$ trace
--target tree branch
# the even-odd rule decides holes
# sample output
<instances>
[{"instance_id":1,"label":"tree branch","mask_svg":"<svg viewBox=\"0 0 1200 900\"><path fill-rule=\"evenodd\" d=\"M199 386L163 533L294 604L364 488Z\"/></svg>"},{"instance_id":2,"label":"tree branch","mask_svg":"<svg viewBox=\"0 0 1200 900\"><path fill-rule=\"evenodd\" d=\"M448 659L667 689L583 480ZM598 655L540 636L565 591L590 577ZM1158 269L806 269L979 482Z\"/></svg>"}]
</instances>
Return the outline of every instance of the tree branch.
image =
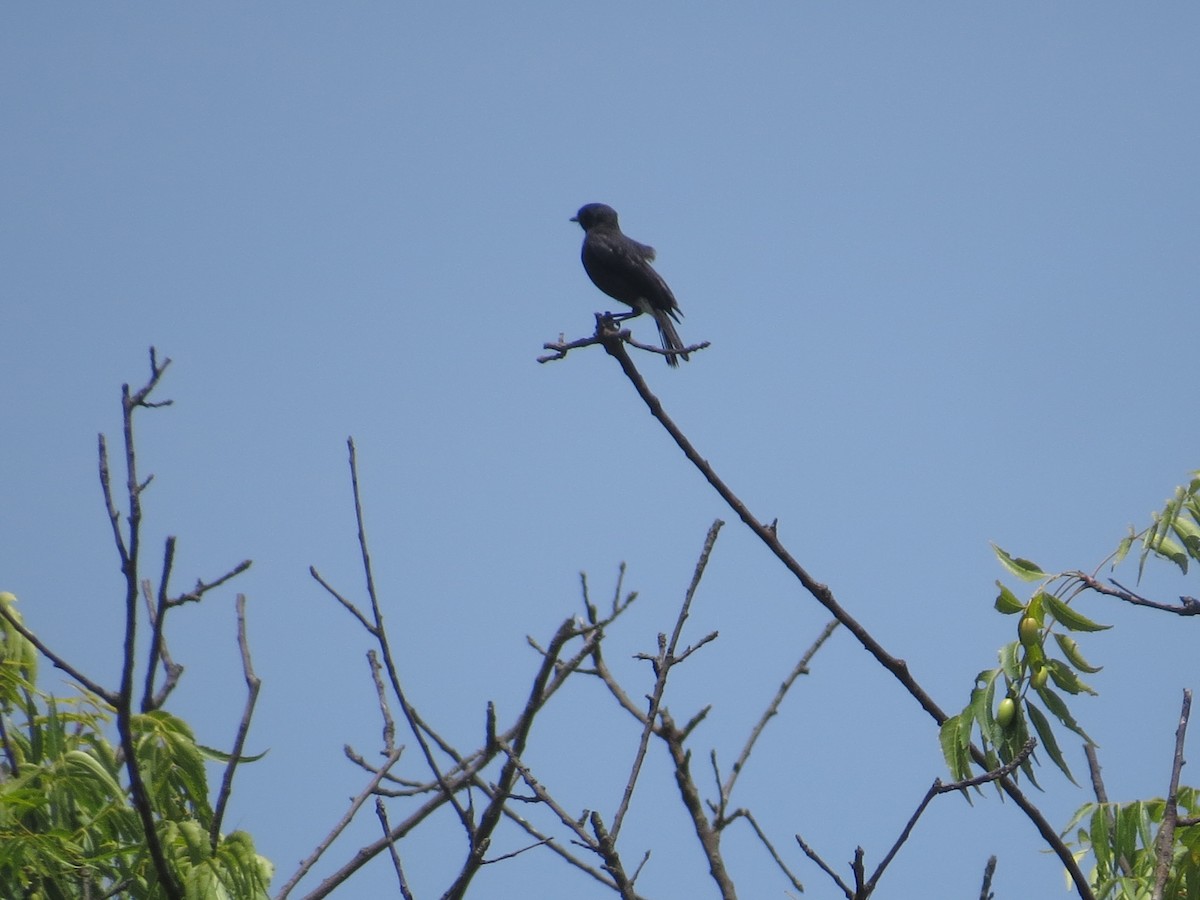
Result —
<instances>
[{"instance_id":1,"label":"tree branch","mask_svg":"<svg viewBox=\"0 0 1200 900\"><path fill-rule=\"evenodd\" d=\"M238 594L236 598L237 641L240 652L247 691L243 712L223 775L209 834L212 847L216 849L227 803L231 793L235 771L242 758L250 724L262 682L254 672L247 636L245 613L245 594Z\"/></svg>"},{"instance_id":2,"label":"tree branch","mask_svg":"<svg viewBox=\"0 0 1200 900\"><path fill-rule=\"evenodd\" d=\"M670 669L689 654L676 659L676 652L684 624L688 616L692 601L720 530L724 523L716 519L709 530L669 641L665 643L661 634L659 654L654 664L656 679L650 698L650 703L632 768L624 790L621 802L614 816L610 834L615 843L628 808L645 756L649 741L661 703Z\"/></svg>"},{"instance_id":3,"label":"tree branch","mask_svg":"<svg viewBox=\"0 0 1200 900\"><path fill-rule=\"evenodd\" d=\"M1175 849L1175 842L1174 838L1178 815L1178 794L1181 771L1184 764L1184 746L1193 692L1185 688L1180 718L1176 733L1176 740L1169 789L1157 840L1156 855L1155 883L1152 896L1153 900L1162 900L1166 883L1169 876Z\"/></svg>"},{"instance_id":4,"label":"tree branch","mask_svg":"<svg viewBox=\"0 0 1200 900\"><path fill-rule=\"evenodd\" d=\"M661 402L650 390L630 358L618 333L598 328L598 336L607 353L615 359L651 413L663 426L685 455L738 516L815 599L848 630L882 667L888 670L940 727L947 719L947 715L910 673L904 660L893 656L854 618L838 602L828 586L817 581L807 572L781 543L774 525L764 525L732 491L666 413ZM1042 837L1053 850L1070 874L1082 900L1092 900L1093 896L1087 878L1054 828L1010 778L1003 778L998 783L1033 823ZM986 766L986 756L973 746L970 753L979 765Z\"/></svg>"}]
</instances>

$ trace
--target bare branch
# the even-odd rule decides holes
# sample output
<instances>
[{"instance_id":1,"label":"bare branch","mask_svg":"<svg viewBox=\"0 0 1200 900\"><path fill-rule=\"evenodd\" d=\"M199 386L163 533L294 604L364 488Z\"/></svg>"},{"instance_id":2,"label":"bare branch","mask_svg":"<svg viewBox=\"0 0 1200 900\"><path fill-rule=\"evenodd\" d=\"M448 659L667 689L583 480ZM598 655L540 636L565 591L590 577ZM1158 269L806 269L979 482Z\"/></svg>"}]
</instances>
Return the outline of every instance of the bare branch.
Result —
<instances>
[{"instance_id":1,"label":"bare branch","mask_svg":"<svg viewBox=\"0 0 1200 900\"><path fill-rule=\"evenodd\" d=\"M707 341L685 347L681 350L665 350L659 347L641 343L633 339L630 330L621 329L611 313L595 313L596 331L592 336L569 342L561 335L557 342L548 342L543 344L543 349L555 351L554 353L536 358L539 364L563 359L570 350L603 343L610 340L622 341L641 350L666 356L673 356L693 353L708 348L711 344Z\"/></svg>"},{"instance_id":2,"label":"bare branch","mask_svg":"<svg viewBox=\"0 0 1200 900\"><path fill-rule=\"evenodd\" d=\"M116 693L110 691L89 678L52 650L17 619L12 611L4 604L0 603L0 615L23 637L35 646L40 653L52 662L55 667L66 673L85 688L114 707L119 699Z\"/></svg>"},{"instance_id":3,"label":"bare branch","mask_svg":"<svg viewBox=\"0 0 1200 900\"><path fill-rule=\"evenodd\" d=\"M786 865L749 810L742 808L735 811L729 815L726 824L740 818L744 818L750 825L776 864L788 879L797 892L804 892L802 884Z\"/></svg>"},{"instance_id":4,"label":"bare branch","mask_svg":"<svg viewBox=\"0 0 1200 900\"><path fill-rule=\"evenodd\" d=\"M390 751L395 746L395 724L387 700L386 690L381 673L381 667L377 653L373 649L368 651L367 657L383 723L382 739L385 750Z\"/></svg>"},{"instance_id":5,"label":"bare branch","mask_svg":"<svg viewBox=\"0 0 1200 900\"><path fill-rule=\"evenodd\" d=\"M186 603L199 601L205 593L221 585L247 570L252 565L252 561L247 559L241 562L213 581L208 583L198 579L195 586L192 590L177 596L169 601L169 605L178 606Z\"/></svg>"},{"instance_id":6,"label":"bare branch","mask_svg":"<svg viewBox=\"0 0 1200 900\"><path fill-rule=\"evenodd\" d=\"M247 689L247 695L242 715L222 778L209 835L214 851L218 843L225 810L232 788L235 771L242 758L251 720L262 683L254 671L247 637L245 611L245 594L238 594L236 598L237 637Z\"/></svg>"},{"instance_id":7,"label":"bare branch","mask_svg":"<svg viewBox=\"0 0 1200 900\"><path fill-rule=\"evenodd\" d=\"M1169 876L1175 849L1175 833L1178 815L1178 794L1181 771L1184 764L1184 747L1191 706L1192 692L1185 688L1180 718L1176 733L1176 740L1169 789L1163 814L1163 819L1157 836L1155 882L1152 896L1153 900L1162 900L1166 883Z\"/></svg>"},{"instance_id":8,"label":"bare branch","mask_svg":"<svg viewBox=\"0 0 1200 900\"><path fill-rule=\"evenodd\" d=\"M373 636L378 637L375 627L355 605L344 597L322 577L314 566L310 566L309 571L311 576L336 600L359 621L362 626Z\"/></svg>"},{"instance_id":9,"label":"bare branch","mask_svg":"<svg viewBox=\"0 0 1200 900\"><path fill-rule=\"evenodd\" d=\"M818 637L802 656L787 678L782 682L775 695L752 730L724 785L720 785L720 801L715 823L718 828L722 826L724 813L736 782L747 762L754 746L767 724L778 712L784 698L799 676L808 672L808 666L813 657L829 638L838 625L837 619L827 623Z\"/></svg>"},{"instance_id":10,"label":"bare branch","mask_svg":"<svg viewBox=\"0 0 1200 900\"><path fill-rule=\"evenodd\" d=\"M870 877L866 879L864 864L865 852L861 847L857 848L852 869L856 886L852 891L797 834L796 839L806 854L823 869L852 900L865 900L873 893L887 868L910 836L918 820L935 796L952 792L959 792L1007 777L1024 763L1036 748L1036 740L1031 738L1009 763L976 777L946 784L937 779L931 785L904 827L899 836Z\"/></svg>"},{"instance_id":11,"label":"bare branch","mask_svg":"<svg viewBox=\"0 0 1200 900\"><path fill-rule=\"evenodd\" d=\"M142 517L140 496L151 481L138 482L132 413L138 408L168 405L170 401L150 403L147 399L170 362L169 358L159 367L155 350L150 348L151 377L141 389L131 394L128 383L122 386L122 414L125 451L128 522L127 542L122 540L112 501L104 442L101 438L101 478L110 520L112 520L125 580L125 631L122 654L121 680L115 705L117 730L123 752L132 803L139 818L154 867L168 900L182 900L183 894L168 863L155 826L154 813L139 767L132 729L132 701L135 658L139 580L138 569Z\"/></svg>"},{"instance_id":12,"label":"bare branch","mask_svg":"<svg viewBox=\"0 0 1200 900\"><path fill-rule=\"evenodd\" d=\"M395 844L395 841L390 838L390 826L383 801L377 796L375 800L376 813L382 828L397 877L399 887L403 900L415 900L409 888Z\"/></svg>"},{"instance_id":13,"label":"bare branch","mask_svg":"<svg viewBox=\"0 0 1200 900\"><path fill-rule=\"evenodd\" d=\"M173 536L168 536L165 543L162 570L159 583L158 598L156 603L148 580L143 586L152 631L141 704L142 713L154 708L154 684L160 658L167 671L167 683L162 696L164 702L182 671L182 666L173 672L167 661L169 655L165 650L164 637L165 617L168 606L167 591L174 560L177 539Z\"/></svg>"},{"instance_id":14,"label":"bare branch","mask_svg":"<svg viewBox=\"0 0 1200 900\"><path fill-rule=\"evenodd\" d=\"M128 563L128 551L120 525L120 515L116 507L111 487L111 477L107 450L106 437L102 434L98 434L99 476L107 514L113 533L114 540L123 568Z\"/></svg>"},{"instance_id":15,"label":"bare branch","mask_svg":"<svg viewBox=\"0 0 1200 900\"><path fill-rule=\"evenodd\" d=\"M348 437L347 443L348 449L352 491L361 557L372 611L372 623L371 632L378 642L391 687L429 768L434 775L445 794L447 800L455 810L469 839L474 841L474 828L471 818L448 785L426 739L426 733L432 734L421 722L403 690L391 650L378 598L367 540L359 482L356 449L353 439ZM448 745L439 741L444 750ZM458 753L452 753L453 758L458 759Z\"/></svg>"},{"instance_id":16,"label":"bare branch","mask_svg":"<svg viewBox=\"0 0 1200 900\"><path fill-rule=\"evenodd\" d=\"M335 840L350 823L367 798L372 795L386 772L400 757L404 748L400 746L391 752L378 772L352 801L345 815L319 843L312 853L301 863L299 868L285 884L277 895L278 900L284 900ZM389 833L384 839L388 847L394 839Z\"/></svg>"},{"instance_id":17,"label":"bare branch","mask_svg":"<svg viewBox=\"0 0 1200 900\"><path fill-rule=\"evenodd\" d=\"M481 865L492 834L497 826L518 774L514 759L522 756L534 718L545 702L545 690L553 672L555 660L568 641L579 633L571 619L561 624L549 646L549 652L544 658L529 693L525 707L518 719L512 742L512 753L503 765L497 781L495 793L481 815L478 828L470 833L471 847L459 875L443 896L447 900L459 900L464 896L471 881Z\"/></svg>"},{"instance_id":18,"label":"bare branch","mask_svg":"<svg viewBox=\"0 0 1200 900\"><path fill-rule=\"evenodd\" d=\"M720 832L715 829L706 817L697 787L690 771L690 752L685 751L683 744L685 736L676 726L670 715L665 709L660 712L661 723L658 733L666 744L674 766L676 782L684 804L693 822L693 827L709 865L710 872L719 889L724 900L736 900L736 891L726 869L720 851Z\"/></svg>"},{"instance_id":19,"label":"bare branch","mask_svg":"<svg viewBox=\"0 0 1200 900\"><path fill-rule=\"evenodd\" d=\"M514 752L507 742L500 742L500 748L513 763L525 784L533 793L535 797L558 817L561 823L573 832L584 846L598 853L600 852L596 841L582 824L588 817L588 810L581 818L576 818L563 808L534 776L529 768Z\"/></svg>"},{"instance_id":20,"label":"bare branch","mask_svg":"<svg viewBox=\"0 0 1200 900\"><path fill-rule=\"evenodd\" d=\"M652 693L649 707L632 768L626 784L622 800L614 816L611 834L615 843L628 808L645 756L648 744L661 703L670 669L682 659L676 659L676 651L691 604L723 522L717 519L710 528L680 609L670 641L663 647L663 641L660 635L660 652L655 666L656 680Z\"/></svg>"},{"instance_id":21,"label":"bare branch","mask_svg":"<svg viewBox=\"0 0 1200 900\"><path fill-rule=\"evenodd\" d=\"M842 891L849 900L855 900L855 893L825 861L803 839L800 835L796 833L795 838L804 853L823 871L827 874Z\"/></svg>"},{"instance_id":22,"label":"bare branch","mask_svg":"<svg viewBox=\"0 0 1200 900\"><path fill-rule=\"evenodd\" d=\"M1094 793L1099 804L1108 804L1108 798L1101 774L1101 767L1096 752L1096 746L1088 741L1083 747L1088 764Z\"/></svg>"},{"instance_id":23,"label":"bare branch","mask_svg":"<svg viewBox=\"0 0 1200 900\"><path fill-rule=\"evenodd\" d=\"M623 900L635 900L636 896L633 887L633 882L625 872L623 865L615 847L615 842L605 827L602 818L599 813L593 810L590 814L589 820L595 836L595 843L604 861L604 868L613 878L616 888Z\"/></svg>"},{"instance_id":24,"label":"bare branch","mask_svg":"<svg viewBox=\"0 0 1200 900\"><path fill-rule=\"evenodd\" d=\"M994 894L991 890L991 884L997 863L997 856L991 856L986 864L980 894L980 900L994 900Z\"/></svg>"},{"instance_id":25,"label":"bare branch","mask_svg":"<svg viewBox=\"0 0 1200 900\"><path fill-rule=\"evenodd\" d=\"M1115 588L1110 588L1092 576L1082 572L1077 571L1066 574L1082 583L1086 587L1098 593L1115 597L1131 604L1171 613L1181 616L1189 616L1200 615L1200 602L1189 596L1181 596L1179 605L1166 604L1144 598L1122 585L1114 579L1108 579Z\"/></svg>"},{"instance_id":26,"label":"bare branch","mask_svg":"<svg viewBox=\"0 0 1200 900\"><path fill-rule=\"evenodd\" d=\"M947 715L911 674L905 661L888 653L879 641L840 605L828 586L817 581L804 569L779 540L776 527L763 524L731 490L666 413L660 400L651 392L630 358L619 336L606 331L598 336L606 352L614 357L652 414L663 426L685 455L740 518L812 596L852 634L859 642L909 693L940 727L947 719ZM1011 779L1003 778L998 783L1030 820L1070 874L1077 891L1084 900L1090 900L1093 896L1088 880L1071 852L1053 826ZM987 765L986 756L973 746L970 750L973 759L981 766Z\"/></svg>"}]
</instances>

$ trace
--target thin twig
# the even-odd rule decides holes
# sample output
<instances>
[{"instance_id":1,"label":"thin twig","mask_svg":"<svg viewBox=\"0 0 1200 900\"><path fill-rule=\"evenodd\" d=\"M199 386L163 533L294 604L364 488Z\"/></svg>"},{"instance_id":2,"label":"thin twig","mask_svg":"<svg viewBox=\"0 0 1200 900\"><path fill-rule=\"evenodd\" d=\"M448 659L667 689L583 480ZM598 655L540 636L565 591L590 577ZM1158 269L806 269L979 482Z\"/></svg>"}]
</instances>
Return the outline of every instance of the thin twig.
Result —
<instances>
[{"instance_id":1,"label":"thin twig","mask_svg":"<svg viewBox=\"0 0 1200 900\"><path fill-rule=\"evenodd\" d=\"M493 832L497 826L518 774L514 758L521 758L535 717L545 702L544 691L554 671L554 663L566 643L578 634L574 621L568 619L562 623L549 644L548 653L544 658L532 685L524 709L518 718L516 732L512 740L512 755L506 760L496 781L496 792L481 815L478 828L471 832L471 846L460 872L451 886L443 895L444 900L461 900L482 863Z\"/></svg>"},{"instance_id":2,"label":"thin twig","mask_svg":"<svg viewBox=\"0 0 1200 900\"><path fill-rule=\"evenodd\" d=\"M796 833L795 839L807 857L828 875L833 882L840 888L849 900L855 900L854 892L840 877L820 856L817 852L806 843L800 835Z\"/></svg>"},{"instance_id":3,"label":"thin twig","mask_svg":"<svg viewBox=\"0 0 1200 900\"><path fill-rule=\"evenodd\" d=\"M633 339L631 332L627 329L622 330L610 313L596 313L595 317L596 321L596 332L591 336L566 343L560 334L560 340L556 342L545 342L542 349L552 350L554 353L536 358L538 363L545 363L563 359L570 350L602 343L608 339L618 339L641 350L671 357L695 352L708 348L712 344L707 341L685 347L681 350L668 350L655 346L641 343Z\"/></svg>"},{"instance_id":4,"label":"thin twig","mask_svg":"<svg viewBox=\"0 0 1200 900\"><path fill-rule=\"evenodd\" d=\"M23 637L35 646L40 653L52 662L55 667L66 673L90 692L101 698L110 705L115 707L119 699L117 694L105 688L85 675L56 653L18 620L5 604L0 604L0 616Z\"/></svg>"},{"instance_id":5,"label":"thin twig","mask_svg":"<svg viewBox=\"0 0 1200 900\"><path fill-rule=\"evenodd\" d=\"M153 708L154 686L160 657L166 666L166 660L163 655L165 619L168 606L168 589L176 548L176 536L168 536L165 543L162 570L159 583L157 602L152 602L148 582L144 586L146 590L147 607L152 631L141 704L143 714ZM178 674L173 679L168 668L167 680L172 684L178 680ZM163 695L164 701L170 690L166 690Z\"/></svg>"},{"instance_id":6,"label":"thin twig","mask_svg":"<svg viewBox=\"0 0 1200 900\"><path fill-rule=\"evenodd\" d=\"M959 792L1004 778L1018 769L1033 752L1037 742L1031 737L1011 761L994 770L975 777L958 782L943 784L940 779L936 780L907 823L892 847L884 857L868 881L868 893L873 892L887 867L895 857L914 829L918 819L934 796L952 792Z\"/></svg>"},{"instance_id":7,"label":"thin twig","mask_svg":"<svg viewBox=\"0 0 1200 900\"><path fill-rule=\"evenodd\" d=\"M736 782L747 762L754 746L770 719L776 715L785 696L799 676L808 672L808 666L813 657L829 638L838 625L837 619L827 623L812 645L803 654L790 674L780 685L774 697L754 727L723 785L719 784L720 800L716 818L718 828L722 824L725 810L733 791Z\"/></svg>"},{"instance_id":8,"label":"thin twig","mask_svg":"<svg viewBox=\"0 0 1200 900\"><path fill-rule=\"evenodd\" d=\"M376 813L382 828L397 877L399 889L404 900L415 900L409 888L405 874L394 841L388 837L391 829L386 812L385 806L381 798L377 796L375 802Z\"/></svg>"},{"instance_id":9,"label":"thin twig","mask_svg":"<svg viewBox=\"0 0 1200 900\"><path fill-rule=\"evenodd\" d=\"M946 784L936 778L912 814L894 843L870 877L866 878L864 869L865 852L861 847L857 848L852 869L855 881L855 888L851 889L837 876L803 840L799 835L795 836L805 853L825 871L852 900L866 900L873 893L887 868L911 835L920 817L936 795L959 792L1007 777L1024 763L1036 747L1036 740L1031 738L1009 762L993 770L972 778Z\"/></svg>"},{"instance_id":10,"label":"thin twig","mask_svg":"<svg viewBox=\"0 0 1200 900\"><path fill-rule=\"evenodd\" d=\"M455 810L469 839L474 840L474 827L470 816L450 789L441 770L434 757L418 718L401 685L379 603L367 540L359 483L356 448L352 437L347 439L351 477L351 482L359 544L368 594L371 603L373 634L380 647L391 687L397 698L404 716L416 739L427 764L445 793L447 800Z\"/></svg>"},{"instance_id":11,"label":"thin twig","mask_svg":"<svg viewBox=\"0 0 1200 900\"><path fill-rule=\"evenodd\" d=\"M254 671L247 636L245 610L246 600L245 595L239 593L236 598L237 640L242 662L244 678L247 686L247 695L242 715L228 760L225 767L210 829L210 840L214 851L217 845L227 803L231 793L235 771L242 757L252 717L262 682Z\"/></svg>"},{"instance_id":12,"label":"thin twig","mask_svg":"<svg viewBox=\"0 0 1200 900\"><path fill-rule=\"evenodd\" d=\"M724 523L718 519L710 527L679 613L670 639L665 647L661 647L656 665L656 681L651 694L650 703L631 771L626 784L621 802L614 816L610 834L615 843L628 808L645 756L649 741L660 706L670 670L680 659L676 659L676 649L695 594L719 532Z\"/></svg>"},{"instance_id":13,"label":"thin twig","mask_svg":"<svg viewBox=\"0 0 1200 900\"><path fill-rule=\"evenodd\" d=\"M311 577L315 580L352 615L357 619L367 632L376 637L375 627L359 609L350 601L344 597L323 578L314 566L310 566L309 571Z\"/></svg>"},{"instance_id":14,"label":"thin twig","mask_svg":"<svg viewBox=\"0 0 1200 900\"><path fill-rule=\"evenodd\" d=\"M490 763L499 746L515 739L523 724L519 718L517 723L497 736L497 742L489 751L477 750L464 757L456 757L456 765L446 773L443 782L435 782L426 790L435 794L404 820L393 827L388 835L358 849L351 858L305 896L305 900L324 900L363 866L388 847L388 840L400 840L447 803L446 784L453 793L474 785L491 799L502 793L496 787L483 782L479 773ZM554 657L543 651L543 665L549 664L556 672L542 692L540 703L545 704L566 679L593 651L594 642L600 640L600 628L585 628L576 633L585 635L585 640L578 653L564 663L556 665ZM555 844L549 844L552 849L573 865L612 887L607 879ZM506 816L534 834L523 820L502 804L501 809ZM441 738L435 738L441 747Z\"/></svg>"},{"instance_id":15,"label":"thin twig","mask_svg":"<svg viewBox=\"0 0 1200 900\"><path fill-rule=\"evenodd\" d=\"M750 825L776 864L788 879L796 891L803 892L804 888L802 884L787 866L750 811L741 807L729 815L726 824L730 823L740 818L744 818Z\"/></svg>"},{"instance_id":16,"label":"thin twig","mask_svg":"<svg viewBox=\"0 0 1200 900\"><path fill-rule=\"evenodd\" d=\"M997 857L993 854L989 859L985 867L980 894L980 900L994 900L995 895L991 890L991 885L997 863Z\"/></svg>"},{"instance_id":17,"label":"thin twig","mask_svg":"<svg viewBox=\"0 0 1200 900\"><path fill-rule=\"evenodd\" d=\"M277 895L277 900L284 900L335 840L348 826L362 805L373 793L386 772L400 757L403 751L403 746L392 751L376 774L352 801L347 811L342 818L318 844L314 850L300 865L296 872L285 884ZM386 845L390 845L392 838L386 835Z\"/></svg>"},{"instance_id":18,"label":"thin twig","mask_svg":"<svg viewBox=\"0 0 1200 900\"><path fill-rule=\"evenodd\" d=\"M1181 772L1184 761L1184 747L1191 706L1192 692L1185 688L1179 723L1177 727L1175 747L1169 789L1157 840L1155 882L1152 896L1153 900L1162 900L1166 883L1169 876L1175 850L1175 835L1178 813L1178 795Z\"/></svg>"},{"instance_id":19,"label":"thin twig","mask_svg":"<svg viewBox=\"0 0 1200 900\"><path fill-rule=\"evenodd\" d=\"M381 666L375 650L371 648L367 655L370 670L380 709L381 718L383 722L382 738L385 751L390 751L395 745L395 724L387 700L386 689L381 674Z\"/></svg>"},{"instance_id":20,"label":"thin twig","mask_svg":"<svg viewBox=\"0 0 1200 900\"><path fill-rule=\"evenodd\" d=\"M1065 574L1077 580L1090 589L1098 593L1115 597L1131 604L1171 613L1181 616L1191 616L1200 615L1200 602L1189 596L1181 596L1179 605L1167 604L1147 599L1125 587L1110 577L1109 582L1116 588L1110 588L1092 576L1085 573L1076 571Z\"/></svg>"}]
</instances>

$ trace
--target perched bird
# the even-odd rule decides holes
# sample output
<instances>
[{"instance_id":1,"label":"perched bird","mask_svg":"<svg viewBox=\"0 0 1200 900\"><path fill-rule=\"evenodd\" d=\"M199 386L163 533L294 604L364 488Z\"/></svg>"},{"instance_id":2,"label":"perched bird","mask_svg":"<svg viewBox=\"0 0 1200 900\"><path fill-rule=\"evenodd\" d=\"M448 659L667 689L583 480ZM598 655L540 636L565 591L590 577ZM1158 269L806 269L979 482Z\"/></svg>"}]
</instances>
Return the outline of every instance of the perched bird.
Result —
<instances>
[{"instance_id":1,"label":"perched bird","mask_svg":"<svg viewBox=\"0 0 1200 900\"><path fill-rule=\"evenodd\" d=\"M689 357L672 321L679 321L682 315L677 302L668 285L650 264L655 258L655 249L631 239L620 231L617 212L606 204L590 203L580 208L571 221L577 222L585 232L581 255L583 267L593 283L607 295L631 307L632 312L613 317L621 321L647 312L655 318L663 349L680 352L666 356L667 364L676 368L679 356L686 361Z\"/></svg>"}]
</instances>

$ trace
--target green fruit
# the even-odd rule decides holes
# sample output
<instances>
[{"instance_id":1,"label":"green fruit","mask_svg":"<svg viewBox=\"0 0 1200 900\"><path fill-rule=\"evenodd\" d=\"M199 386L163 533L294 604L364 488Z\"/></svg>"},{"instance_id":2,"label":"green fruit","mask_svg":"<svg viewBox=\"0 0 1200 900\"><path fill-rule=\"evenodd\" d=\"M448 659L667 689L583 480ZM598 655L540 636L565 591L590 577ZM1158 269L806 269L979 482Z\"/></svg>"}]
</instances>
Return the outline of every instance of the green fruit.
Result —
<instances>
[{"instance_id":1,"label":"green fruit","mask_svg":"<svg viewBox=\"0 0 1200 900\"><path fill-rule=\"evenodd\" d=\"M1019 637L1021 644L1027 648L1040 644L1041 632L1041 626L1037 619L1031 616L1025 616L1020 621L1018 628Z\"/></svg>"},{"instance_id":2,"label":"green fruit","mask_svg":"<svg viewBox=\"0 0 1200 900\"><path fill-rule=\"evenodd\" d=\"M1043 666L1034 671L1031 681L1032 685L1035 689L1041 689L1045 687L1048 681L1049 676L1049 672L1047 668Z\"/></svg>"},{"instance_id":3,"label":"green fruit","mask_svg":"<svg viewBox=\"0 0 1200 900\"><path fill-rule=\"evenodd\" d=\"M997 711L996 720L1002 728L1008 728L1015 716L1016 712L1016 704L1013 698L1009 697L1005 697L1000 703Z\"/></svg>"}]
</instances>

